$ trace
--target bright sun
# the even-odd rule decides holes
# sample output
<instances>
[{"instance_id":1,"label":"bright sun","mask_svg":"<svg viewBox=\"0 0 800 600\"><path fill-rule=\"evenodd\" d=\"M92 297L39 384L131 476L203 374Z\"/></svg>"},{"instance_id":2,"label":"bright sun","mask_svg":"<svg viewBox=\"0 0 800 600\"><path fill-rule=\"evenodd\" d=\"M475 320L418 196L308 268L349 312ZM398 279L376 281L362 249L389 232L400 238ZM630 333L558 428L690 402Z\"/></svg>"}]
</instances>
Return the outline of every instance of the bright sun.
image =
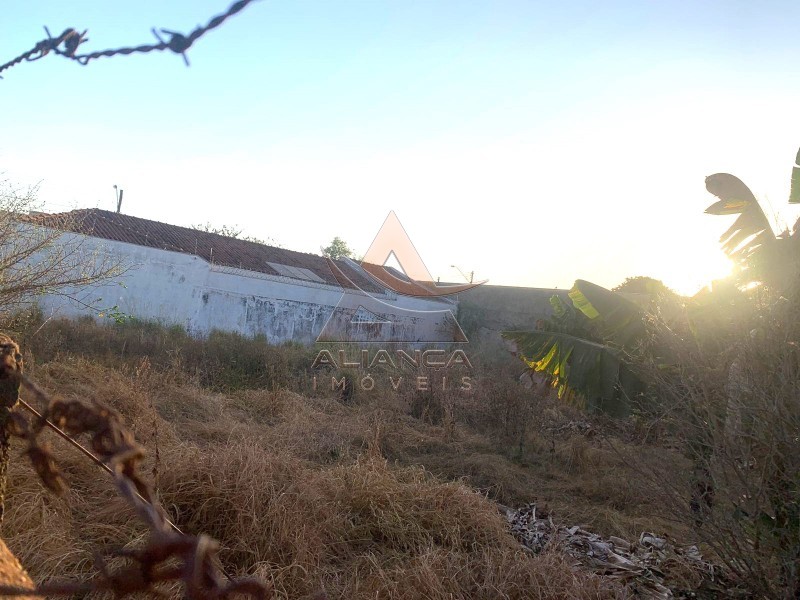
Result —
<instances>
[{"instance_id":1,"label":"bright sun","mask_svg":"<svg viewBox=\"0 0 800 600\"><path fill-rule=\"evenodd\" d=\"M721 251L717 249L713 252L688 252L683 256L675 257L664 264L653 265L653 271L661 274L655 277L660 279L670 288L682 295L692 296L715 280L724 278L732 274L733 262Z\"/></svg>"}]
</instances>

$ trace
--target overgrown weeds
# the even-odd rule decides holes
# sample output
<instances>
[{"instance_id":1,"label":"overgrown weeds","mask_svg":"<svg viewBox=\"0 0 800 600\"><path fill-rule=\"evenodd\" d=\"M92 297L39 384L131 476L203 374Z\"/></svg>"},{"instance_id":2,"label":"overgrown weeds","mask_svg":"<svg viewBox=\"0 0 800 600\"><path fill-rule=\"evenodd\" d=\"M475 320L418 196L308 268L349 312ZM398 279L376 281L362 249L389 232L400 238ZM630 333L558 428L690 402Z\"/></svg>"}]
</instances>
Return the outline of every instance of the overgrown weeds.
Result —
<instances>
[{"instance_id":1,"label":"overgrown weeds","mask_svg":"<svg viewBox=\"0 0 800 600\"><path fill-rule=\"evenodd\" d=\"M783 297L767 296L759 307L748 303L732 324L704 332L704 340L721 348L712 353L686 343L673 348L681 367L673 370L653 369L664 407L660 425L683 455L687 468L677 472L670 463L645 465L630 451L628 460L653 482L653 489L669 517L692 529L694 537L703 542L746 588L759 597L792 598L800 596L800 328L796 319L798 304Z\"/></svg>"},{"instance_id":2,"label":"overgrown weeds","mask_svg":"<svg viewBox=\"0 0 800 600\"><path fill-rule=\"evenodd\" d=\"M420 466L392 464L383 454L401 454L413 432L419 443L441 443L442 428L420 423L391 403L348 406L334 399L307 398L288 391L253 390L224 395L180 381L162 382L148 370L120 373L82 358L68 358L37 366L35 377L62 399L104 397L137 431L149 452L141 471L146 472L153 460L152 441L146 434L154 418L159 419L159 441L162 464L159 499L171 518L189 534L207 533L221 541L220 559L232 576L254 575L271 584L279 598L311 598L324 590L328 597L367 598L626 598L624 588L589 573L577 573L558 555L533 556L521 549L508 532L505 521L491 500L463 483L439 479ZM44 494L25 463L16 459L11 466L9 509L3 535L37 581L87 573L96 549L119 544L133 549L143 542L145 530L133 520L108 479L56 440L52 444L72 485L64 502ZM191 411L177 408L193 402Z\"/></svg>"},{"instance_id":3,"label":"overgrown weeds","mask_svg":"<svg viewBox=\"0 0 800 600\"><path fill-rule=\"evenodd\" d=\"M80 356L123 368L133 368L146 358L158 371L171 370L181 373L199 385L218 391L231 391L241 389L278 389L293 385L297 379L307 374L313 357L308 349L297 344L270 345L264 336L250 338L234 333L212 331L207 338L192 337L180 326L165 327L160 324L129 319L121 323L99 323L90 316L76 320L52 319L45 321L41 314L34 311L18 315L9 325L28 354L36 361L47 362L64 355Z\"/></svg>"},{"instance_id":4,"label":"overgrown weeds","mask_svg":"<svg viewBox=\"0 0 800 600\"><path fill-rule=\"evenodd\" d=\"M60 399L101 398L118 411L147 450L142 472L153 472L157 442L160 459L158 496L172 519L190 533L208 533L221 541L220 558L231 575L258 575L272 584L280 598L311 598L324 589L330 597L583 598L625 597L625 589L584 572L576 574L559 555L531 556L516 546L493 502L516 505L536 500L547 504L563 522L589 527L602 534L634 538L643 530L680 534L685 531L656 516L655 499L620 457L606 448L601 435L591 435L600 425L557 403L548 393L520 388L513 366L476 367L470 393L431 389L429 395L390 389L361 390L348 402L326 389L310 395L290 389L308 389L310 375L299 356L309 352L292 347L263 350L288 354L282 364L291 364L287 386L228 385L232 379L216 370L204 380L183 361L180 331L51 321L36 331L26 352L36 380ZM55 575L87 573L97 546L139 544L146 532L129 518L105 477L56 440L53 444L73 485L64 504L43 495L23 463L12 461L6 539L39 582ZM650 461L679 460L673 453L654 447L641 451ZM200 357L219 342L197 340ZM79 340L85 332L94 342Z\"/></svg>"}]
</instances>

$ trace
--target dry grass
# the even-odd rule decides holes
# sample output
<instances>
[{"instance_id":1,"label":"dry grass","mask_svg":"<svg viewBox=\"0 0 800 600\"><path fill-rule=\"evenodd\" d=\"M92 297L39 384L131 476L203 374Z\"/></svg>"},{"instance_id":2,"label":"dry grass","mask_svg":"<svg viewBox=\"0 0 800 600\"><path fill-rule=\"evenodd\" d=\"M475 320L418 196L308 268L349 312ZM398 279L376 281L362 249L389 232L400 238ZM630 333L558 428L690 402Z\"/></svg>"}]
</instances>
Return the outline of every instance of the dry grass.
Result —
<instances>
[{"instance_id":1,"label":"dry grass","mask_svg":"<svg viewBox=\"0 0 800 600\"><path fill-rule=\"evenodd\" d=\"M541 489L508 484L530 469L493 453L491 440L461 427L446 435L443 428L412 418L402 397L370 398L349 406L328 398L309 398L287 391L245 390L223 395L197 386L178 374L156 370L140 364L120 372L79 357L64 357L38 366L32 376L58 398L102 398L120 412L150 453L143 472L152 468L157 444L161 460L158 495L173 519L189 533L207 532L222 543L221 557L229 574L254 574L273 583L279 598L311 598L323 590L332 598L623 598L627 593L616 584L587 573L577 573L558 555L532 556L517 546L492 500L454 477L486 478L486 487L517 495L537 496ZM107 476L72 450L54 442L72 486L65 502L45 492L26 463L13 452L3 536L36 581L83 575L91 569L94 551L112 546L137 545L146 533L115 493ZM457 456L437 477L429 472L445 459Z\"/></svg>"}]
</instances>

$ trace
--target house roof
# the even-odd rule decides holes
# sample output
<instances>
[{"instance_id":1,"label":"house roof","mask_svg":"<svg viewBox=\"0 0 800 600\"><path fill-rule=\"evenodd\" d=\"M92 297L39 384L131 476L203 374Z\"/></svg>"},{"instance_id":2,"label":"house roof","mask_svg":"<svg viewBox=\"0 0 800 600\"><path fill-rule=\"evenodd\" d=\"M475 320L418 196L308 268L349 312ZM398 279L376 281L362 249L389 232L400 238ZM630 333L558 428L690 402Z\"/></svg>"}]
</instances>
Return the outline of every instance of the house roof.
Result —
<instances>
[{"instance_id":1,"label":"house roof","mask_svg":"<svg viewBox=\"0 0 800 600\"><path fill-rule=\"evenodd\" d=\"M335 276L325 257L317 255L294 251L212 233L168 224L99 209L78 209L66 213L46 214L39 213L26 217L27 221L54 228L99 238L198 256L210 263L273 275L349 288L354 288L351 282ZM347 261L337 260L336 264L357 286L365 291L379 293L384 290L378 286L360 269L353 268Z\"/></svg>"}]
</instances>

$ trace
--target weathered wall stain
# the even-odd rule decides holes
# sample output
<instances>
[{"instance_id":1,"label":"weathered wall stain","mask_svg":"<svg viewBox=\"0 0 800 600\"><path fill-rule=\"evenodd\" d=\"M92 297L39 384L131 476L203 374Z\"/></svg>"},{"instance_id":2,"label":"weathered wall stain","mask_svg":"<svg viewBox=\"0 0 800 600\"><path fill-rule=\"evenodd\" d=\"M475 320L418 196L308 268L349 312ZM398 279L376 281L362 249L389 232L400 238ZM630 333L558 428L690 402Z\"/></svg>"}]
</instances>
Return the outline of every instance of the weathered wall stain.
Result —
<instances>
[{"instance_id":1,"label":"weathered wall stain","mask_svg":"<svg viewBox=\"0 0 800 600\"><path fill-rule=\"evenodd\" d=\"M192 335L205 336L213 330L233 331L249 336L262 334L272 343L291 341L313 343L345 293L356 306L363 294L328 284L301 281L212 264L197 256L122 242L86 237L84 243L86 254L122 259L131 268L115 282L78 289L64 290L75 302L56 294L44 296L37 302L48 315L71 317L97 313L86 309L85 304L91 304L99 308L117 307L123 313L142 320L153 320L167 325L180 324ZM386 313L382 315L390 321L391 335L404 340L425 338L431 333L424 330L425 320ZM448 301L387 296L383 300L404 309L427 311L455 310L455 305ZM378 338L378 331L386 332L385 325L348 322L353 313L339 310L336 317L344 320L344 325Z\"/></svg>"}]
</instances>

